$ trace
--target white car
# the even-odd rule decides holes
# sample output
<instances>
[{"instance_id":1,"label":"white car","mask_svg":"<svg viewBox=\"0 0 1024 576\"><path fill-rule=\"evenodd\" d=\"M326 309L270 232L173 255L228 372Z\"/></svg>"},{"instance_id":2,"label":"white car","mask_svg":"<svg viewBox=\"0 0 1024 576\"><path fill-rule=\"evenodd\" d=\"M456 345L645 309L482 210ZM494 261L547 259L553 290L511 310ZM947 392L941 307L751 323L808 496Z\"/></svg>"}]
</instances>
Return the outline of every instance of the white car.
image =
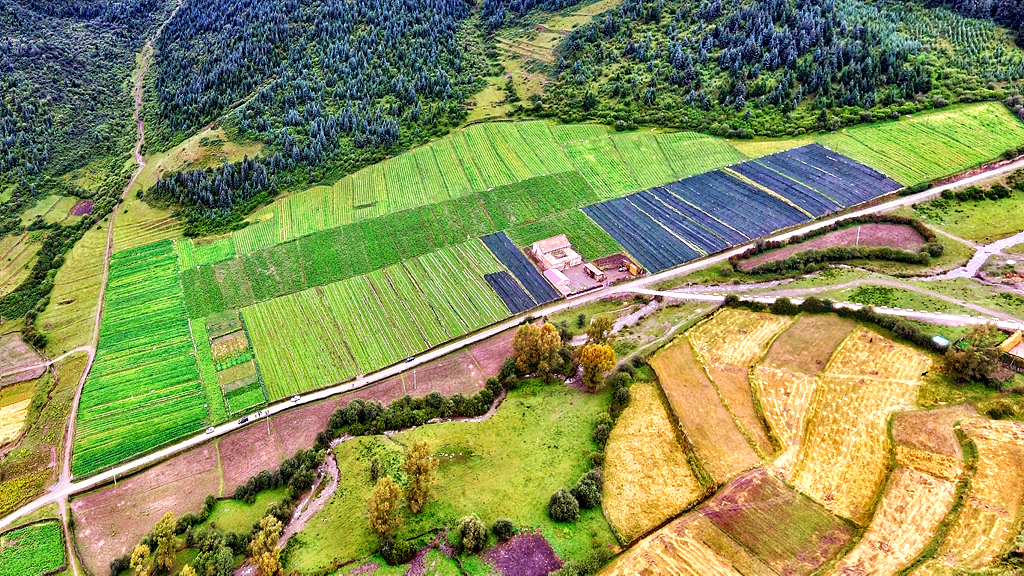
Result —
<instances>
[{"instance_id":1,"label":"white car","mask_svg":"<svg viewBox=\"0 0 1024 576\"><path fill-rule=\"evenodd\" d=\"M298 395L294 395L291 399L292 402L295 403L299 402L300 398L300 396Z\"/></svg>"},{"instance_id":2,"label":"white car","mask_svg":"<svg viewBox=\"0 0 1024 576\"><path fill-rule=\"evenodd\" d=\"M205 430L205 434L212 434L215 430L215 428L211 426Z\"/></svg>"}]
</instances>

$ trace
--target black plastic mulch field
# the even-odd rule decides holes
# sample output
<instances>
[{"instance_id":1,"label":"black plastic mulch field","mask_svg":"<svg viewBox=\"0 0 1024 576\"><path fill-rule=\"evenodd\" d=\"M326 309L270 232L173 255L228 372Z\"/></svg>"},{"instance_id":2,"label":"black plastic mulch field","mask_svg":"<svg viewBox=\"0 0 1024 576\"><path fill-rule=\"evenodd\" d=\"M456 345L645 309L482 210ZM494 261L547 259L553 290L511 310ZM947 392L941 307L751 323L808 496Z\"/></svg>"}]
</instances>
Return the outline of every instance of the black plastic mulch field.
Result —
<instances>
[{"instance_id":1,"label":"black plastic mulch field","mask_svg":"<svg viewBox=\"0 0 1024 576\"><path fill-rule=\"evenodd\" d=\"M809 187L754 161L749 161L729 167L734 171L756 183L780 194L816 217L841 209L843 206L830 198Z\"/></svg>"},{"instance_id":2,"label":"black plastic mulch field","mask_svg":"<svg viewBox=\"0 0 1024 576\"><path fill-rule=\"evenodd\" d=\"M541 274L526 257L511 241L504 232L493 234L482 237L483 242L501 263L505 265L526 289L538 305L547 303L558 299L561 295Z\"/></svg>"},{"instance_id":3,"label":"black plastic mulch field","mask_svg":"<svg viewBox=\"0 0 1024 576\"><path fill-rule=\"evenodd\" d=\"M530 309L538 305L512 277L507 271L501 271L496 273L486 274L484 278L513 314L517 314Z\"/></svg>"},{"instance_id":4,"label":"black plastic mulch field","mask_svg":"<svg viewBox=\"0 0 1024 576\"><path fill-rule=\"evenodd\" d=\"M759 158L755 162L812 188L845 207L856 205L900 189L901 185L870 168L816 144L813 144Z\"/></svg>"},{"instance_id":5,"label":"black plastic mulch field","mask_svg":"<svg viewBox=\"0 0 1024 576\"><path fill-rule=\"evenodd\" d=\"M602 228L607 232L649 271L658 272L696 259L703 256L667 230L625 198L617 199L583 208L584 212Z\"/></svg>"}]
</instances>

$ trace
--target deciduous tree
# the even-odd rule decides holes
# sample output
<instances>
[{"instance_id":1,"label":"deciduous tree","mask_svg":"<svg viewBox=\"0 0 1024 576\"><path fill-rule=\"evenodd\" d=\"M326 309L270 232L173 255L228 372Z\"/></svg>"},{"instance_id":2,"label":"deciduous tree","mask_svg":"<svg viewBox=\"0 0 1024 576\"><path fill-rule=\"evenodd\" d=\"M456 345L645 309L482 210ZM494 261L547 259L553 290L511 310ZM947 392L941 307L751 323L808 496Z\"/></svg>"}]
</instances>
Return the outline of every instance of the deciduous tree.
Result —
<instances>
[{"instance_id":1,"label":"deciduous tree","mask_svg":"<svg viewBox=\"0 0 1024 576\"><path fill-rule=\"evenodd\" d=\"M408 478L408 483L405 493L406 500L412 513L418 514L424 507L429 498L431 488L435 482L434 473L439 464L437 460L431 453L429 445L426 441L414 442L412 447L406 454L402 467Z\"/></svg>"},{"instance_id":2,"label":"deciduous tree","mask_svg":"<svg viewBox=\"0 0 1024 576\"><path fill-rule=\"evenodd\" d=\"M175 532L176 522L173 513L167 512L157 524L154 530L154 538L157 544L155 553L156 559L156 572L164 570L169 571L173 565L176 551L175 540Z\"/></svg>"},{"instance_id":3,"label":"deciduous tree","mask_svg":"<svg viewBox=\"0 0 1024 576\"><path fill-rule=\"evenodd\" d=\"M593 319L586 331L588 344L608 344L614 340L614 335L612 331L614 327L614 323L612 318L608 316L598 316Z\"/></svg>"},{"instance_id":4,"label":"deciduous tree","mask_svg":"<svg viewBox=\"0 0 1024 576\"><path fill-rule=\"evenodd\" d=\"M602 345L594 344L587 344L581 349L580 362L583 368L583 381L588 390L592 391L597 389L601 384L603 374L614 367L615 363L615 353L613 349L606 344Z\"/></svg>"},{"instance_id":5,"label":"deciduous tree","mask_svg":"<svg viewBox=\"0 0 1024 576\"><path fill-rule=\"evenodd\" d=\"M537 371L546 378L552 370L558 367L558 351L561 346L561 339L555 326L549 323L539 327L533 324L525 324L518 329L513 340L513 348L517 369L521 372L526 373Z\"/></svg>"},{"instance_id":6,"label":"deciduous tree","mask_svg":"<svg viewBox=\"0 0 1024 576\"><path fill-rule=\"evenodd\" d=\"M258 529L249 546L251 556L258 569L261 576L277 576L281 571L280 556L281 548L277 545L283 529L282 522L272 515L268 515L259 522Z\"/></svg>"},{"instance_id":7,"label":"deciduous tree","mask_svg":"<svg viewBox=\"0 0 1024 576\"><path fill-rule=\"evenodd\" d=\"M135 547L132 554L130 564L130 568L134 570L136 576L149 576L150 572L148 562L148 558L150 554L150 548L146 545L140 544Z\"/></svg>"},{"instance_id":8,"label":"deciduous tree","mask_svg":"<svg viewBox=\"0 0 1024 576\"><path fill-rule=\"evenodd\" d=\"M402 522L402 518L398 516L398 511L401 494L399 486L387 475L378 480L374 488L372 496L368 502L369 510L369 530L381 537L393 535Z\"/></svg>"}]
</instances>

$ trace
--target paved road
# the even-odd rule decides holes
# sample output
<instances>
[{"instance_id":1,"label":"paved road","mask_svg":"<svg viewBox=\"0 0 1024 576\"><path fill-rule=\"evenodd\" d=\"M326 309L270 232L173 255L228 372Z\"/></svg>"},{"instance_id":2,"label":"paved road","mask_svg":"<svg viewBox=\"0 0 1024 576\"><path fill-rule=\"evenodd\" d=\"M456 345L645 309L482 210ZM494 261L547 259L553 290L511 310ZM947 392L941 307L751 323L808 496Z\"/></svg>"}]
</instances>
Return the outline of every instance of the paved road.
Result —
<instances>
[{"instance_id":1,"label":"paved road","mask_svg":"<svg viewBox=\"0 0 1024 576\"><path fill-rule=\"evenodd\" d=\"M97 475L75 482L66 477L70 460L70 450L66 450L65 469L58 484L49 492L0 520L0 530L17 518L55 501L99 487L121 477L134 473L215 438L227 434L244 426L236 421L216 426L211 433L197 435L155 452L138 458ZM264 412L269 416L297 406L319 401L335 395L346 393L384 380L498 334L523 323L522 315L489 327L425 353L406 363L398 364L364 377L302 396L297 402L285 401L269 406ZM547 316L612 295L658 292L644 289L645 287L690 274L728 260L731 256L741 254L754 244L748 244L669 270L565 300L529 313L532 317ZM768 240L781 240L813 231L851 217L881 213L938 197L945 190L965 186L1022 168L1024 164L1023 158L970 177L916 194L900 198L819 221L809 223L769 237ZM669 296L719 303L724 297L696 294L664 293ZM69 433L65 438L72 438L74 417L79 399L77 394L69 422ZM984 323L982 320L960 317L964 323ZM933 314L933 318L956 319L953 315ZM106 283L106 265L102 290Z\"/></svg>"}]
</instances>

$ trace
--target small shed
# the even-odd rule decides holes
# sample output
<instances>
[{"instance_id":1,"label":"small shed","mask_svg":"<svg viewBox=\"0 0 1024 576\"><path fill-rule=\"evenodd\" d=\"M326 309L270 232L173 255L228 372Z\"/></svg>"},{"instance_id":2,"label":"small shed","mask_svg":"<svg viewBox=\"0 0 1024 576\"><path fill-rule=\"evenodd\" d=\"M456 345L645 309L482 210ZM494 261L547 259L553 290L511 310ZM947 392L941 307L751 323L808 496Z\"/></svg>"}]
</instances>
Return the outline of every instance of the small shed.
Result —
<instances>
[{"instance_id":1,"label":"small shed","mask_svg":"<svg viewBox=\"0 0 1024 576\"><path fill-rule=\"evenodd\" d=\"M950 341L946 338L940 335L937 335L932 338L933 342L940 347L946 348L950 345Z\"/></svg>"},{"instance_id":2,"label":"small shed","mask_svg":"<svg viewBox=\"0 0 1024 576\"><path fill-rule=\"evenodd\" d=\"M997 347L1001 350L1001 351L1022 359L1024 359L1024 333L1018 330Z\"/></svg>"},{"instance_id":3,"label":"small shed","mask_svg":"<svg viewBox=\"0 0 1024 576\"><path fill-rule=\"evenodd\" d=\"M584 269L587 275L599 282L604 282L606 278L606 274L591 263L584 264Z\"/></svg>"},{"instance_id":4,"label":"small shed","mask_svg":"<svg viewBox=\"0 0 1024 576\"><path fill-rule=\"evenodd\" d=\"M555 269L548 269L543 273L550 283L564 295L568 295L571 291L569 278L559 270Z\"/></svg>"}]
</instances>

